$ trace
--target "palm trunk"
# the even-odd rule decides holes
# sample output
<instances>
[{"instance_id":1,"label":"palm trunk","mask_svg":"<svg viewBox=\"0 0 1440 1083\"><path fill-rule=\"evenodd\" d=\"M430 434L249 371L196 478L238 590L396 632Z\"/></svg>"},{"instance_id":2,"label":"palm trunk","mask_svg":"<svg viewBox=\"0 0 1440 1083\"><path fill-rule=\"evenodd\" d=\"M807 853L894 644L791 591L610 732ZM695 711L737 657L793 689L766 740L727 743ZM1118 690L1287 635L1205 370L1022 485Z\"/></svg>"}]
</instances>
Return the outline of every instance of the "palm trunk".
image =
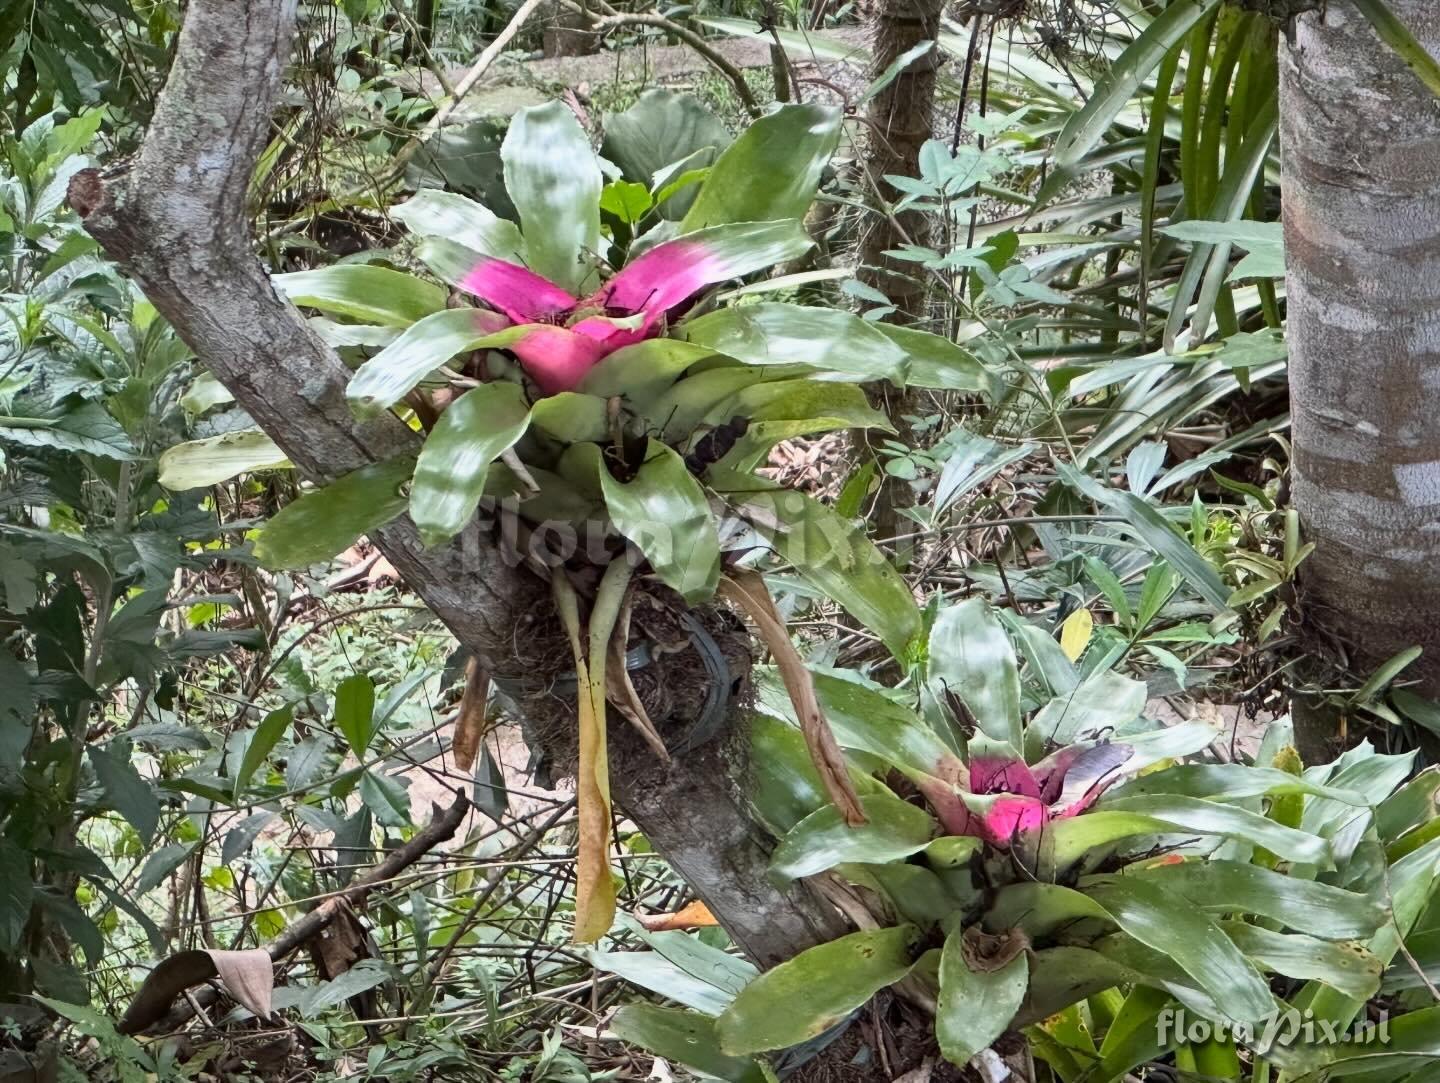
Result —
<instances>
[{"instance_id":1,"label":"palm trunk","mask_svg":"<svg viewBox=\"0 0 1440 1083\"><path fill-rule=\"evenodd\" d=\"M872 99L868 107L867 153L864 164L870 184L887 203L898 200L901 194L885 176L918 177L920 149L933 136L936 75L940 53L934 48L912 62ZM916 265L885 255L908 242L923 245L929 240L929 222L925 213L909 211L897 216L877 214L870 219L861 241L861 279L887 295L896 307L895 315L908 324L924 319L928 290ZM872 78L878 78L896 61L922 42L937 38L943 4L938 0L880 0L873 24ZM913 502L913 493L903 480L887 477L880 491L873 517L875 533L883 539L904 533L897 511ZM913 442L904 415L918 413L919 403L912 392L887 387L883 394L876 393L876 405L887 413L901 442Z\"/></svg>"},{"instance_id":2,"label":"palm trunk","mask_svg":"<svg viewBox=\"0 0 1440 1083\"><path fill-rule=\"evenodd\" d=\"M1408 646L1421 645L1426 652L1405 676L1421 678L1425 692L1440 692L1440 384L1440 104L1349 2L1332 0L1325 15L1303 15L1291 45L1281 45L1283 182L1293 438L1293 498L1316 551L1303 567L1299 608L1314 634L1311 645L1360 673ZM1440 54L1440 29L1431 0L1388 0L1390 7L1432 54Z\"/></svg>"}]
</instances>

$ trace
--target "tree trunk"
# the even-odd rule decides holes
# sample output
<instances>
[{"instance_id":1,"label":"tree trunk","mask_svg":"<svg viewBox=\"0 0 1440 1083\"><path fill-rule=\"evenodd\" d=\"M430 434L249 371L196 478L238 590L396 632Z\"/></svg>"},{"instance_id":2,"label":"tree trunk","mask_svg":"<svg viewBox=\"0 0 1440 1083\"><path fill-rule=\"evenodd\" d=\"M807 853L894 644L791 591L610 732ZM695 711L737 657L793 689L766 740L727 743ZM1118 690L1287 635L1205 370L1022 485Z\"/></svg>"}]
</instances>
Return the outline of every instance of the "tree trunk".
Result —
<instances>
[{"instance_id":1,"label":"tree trunk","mask_svg":"<svg viewBox=\"0 0 1440 1083\"><path fill-rule=\"evenodd\" d=\"M907 65L869 104L865 167L871 184L888 203L898 200L901 194L885 176L918 177L921 146L933 137L936 73L940 60L939 50L933 48ZM886 294L897 308L894 316L909 324L926 317L927 288L918 265L885 255L908 242L924 246L929 240L930 224L924 212L907 211L897 216L872 214L861 239L861 280ZM872 80L881 77L897 60L925 40L936 41L943 4L938 0L879 0L872 25ZM897 510L913 503L913 492L904 480L886 476L882 484L872 518L877 536L884 540L905 533ZM917 413L920 404L913 392L887 386L881 394L871 393L896 428L898 441L908 444L914 442L904 415ZM863 432L855 433L856 440L867 439Z\"/></svg>"},{"instance_id":2,"label":"tree trunk","mask_svg":"<svg viewBox=\"0 0 1440 1083\"><path fill-rule=\"evenodd\" d=\"M191 0L171 70L137 161L110 174L86 169L72 180L69 199L91 232L305 477L321 483L364 465L417 451L418 436L391 413L357 422L343 398L349 370L292 305L278 296L255 254L245 204L251 170L266 139L294 28L295 0ZM737 786L746 774L747 747L732 717L729 738L678 757L667 771L652 757L615 774L617 802L694 887L748 955L767 966L842 931L834 909L806 884L778 886L768 877L768 838ZM405 581L495 678L535 689L521 703L562 764L575 720L550 690L554 677L537 658L561 659L569 652L542 639L555 633L548 586L504 558L491 529L477 520L449 544L426 549L408 517L400 517L371 536ZM746 639L731 671L749 663ZM684 649L666 663L683 666Z\"/></svg>"},{"instance_id":3,"label":"tree trunk","mask_svg":"<svg viewBox=\"0 0 1440 1083\"><path fill-rule=\"evenodd\" d=\"M1348 0L1330 0L1327 13L1301 16L1291 45L1281 45L1281 134L1293 444L1293 498L1315 552L1302 567L1300 613L1312 631L1312 647L1360 674L1407 646L1421 645L1426 653L1405 675L1420 678L1428 695L1440 694L1440 391L1440 104ZM1440 27L1432 0L1386 0L1432 55L1440 55Z\"/></svg>"}]
</instances>

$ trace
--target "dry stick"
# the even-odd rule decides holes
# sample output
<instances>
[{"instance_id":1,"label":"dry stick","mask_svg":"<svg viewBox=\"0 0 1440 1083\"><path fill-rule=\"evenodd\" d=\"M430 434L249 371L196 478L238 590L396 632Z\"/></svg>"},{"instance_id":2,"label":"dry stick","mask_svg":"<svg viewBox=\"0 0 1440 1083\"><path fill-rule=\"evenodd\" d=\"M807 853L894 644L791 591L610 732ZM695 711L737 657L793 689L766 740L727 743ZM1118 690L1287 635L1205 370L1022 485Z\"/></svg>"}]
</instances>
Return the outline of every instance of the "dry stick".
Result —
<instances>
[{"instance_id":1,"label":"dry stick","mask_svg":"<svg viewBox=\"0 0 1440 1083\"><path fill-rule=\"evenodd\" d=\"M389 853L383 860L349 886L282 931L265 949L274 961L279 961L330 925L343 905L362 908L371 890L393 878L436 846L453 838L470 807L469 799L457 789L456 799L448 808L441 810L437 804L430 823L405 843ZM176 1031L196 1014L189 1002L175 1008L159 1024L165 1033ZM219 994L212 986L199 991L195 998L202 1007L214 1003ZM149 1029L142 1024L136 1029Z\"/></svg>"},{"instance_id":2,"label":"dry stick","mask_svg":"<svg viewBox=\"0 0 1440 1083\"><path fill-rule=\"evenodd\" d=\"M752 118L761 116L761 111L740 69L696 33L668 18L656 14L616 12L612 7L610 14L596 20L589 11L574 0L563 0L566 7L591 19L590 29L598 35L625 25L648 26L662 30L674 36L697 52L732 83L740 100Z\"/></svg>"},{"instance_id":3,"label":"dry stick","mask_svg":"<svg viewBox=\"0 0 1440 1083\"><path fill-rule=\"evenodd\" d=\"M455 85L447 101L438 108L426 125L397 152L388 180L394 180L422 144L435 134L443 126L465 97L490 67L501 52L518 33L524 24L544 0L525 0L499 34L481 53L475 62Z\"/></svg>"}]
</instances>

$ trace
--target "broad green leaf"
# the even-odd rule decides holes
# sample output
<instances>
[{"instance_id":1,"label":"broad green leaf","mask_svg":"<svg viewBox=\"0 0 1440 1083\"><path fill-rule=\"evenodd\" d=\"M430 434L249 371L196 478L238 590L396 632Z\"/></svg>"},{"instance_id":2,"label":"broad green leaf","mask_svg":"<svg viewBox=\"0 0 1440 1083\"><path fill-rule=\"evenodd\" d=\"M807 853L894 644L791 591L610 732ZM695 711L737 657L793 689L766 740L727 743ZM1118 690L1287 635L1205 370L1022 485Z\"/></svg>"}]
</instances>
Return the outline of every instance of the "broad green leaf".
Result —
<instances>
[{"instance_id":1,"label":"broad green leaf","mask_svg":"<svg viewBox=\"0 0 1440 1083\"><path fill-rule=\"evenodd\" d=\"M1027 952L1022 950L1006 963L994 970L973 970L966 962L963 944L963 932L958 926L947 936L942 950L940 966L940 987L935 1025L936 1034L942 1054L953 1064L963 1067L977 1053L991 1045L1008 1029L1025 996L1029 981Z\"/></svg>"},{"instance_id":2,"label":"broad green leaf","mask_svg":"<svg viewBox=\"0 0 1440 1083\"><path fill-rule=\"evenodd\" d=\"M300 569L329 560L353 544L360 536L389 522L405 511L407 500L401 488L413 473L414 461L404 456L362 467L325 486L302 495L267 522L255 544L255 555L267 567L280 570Z\"/></svg>"},{"instance_id":3,"label":"broad green leaf","mask_svg":"<svg viewBox=\"0 0 1440 1083\"><path fill-rule=\"evenodd\" d=\"M1056 141L1054 159L1057 172L1072 173L1110 130L1114 120L1141 88L1146 79L1168 52L1178 44L1189 30L1219 4L1219 0L1186 0L1168 7L1156 17L1111 66L1106 78L1095 89L1082 109L1071 116ZM1056 182L1055 191L1064 185Z\"/></svg>"},{"instance_id":4,"label":"broad green leaf","mask_svg":"<svg viewBox=\"0 0 1440 1083\"><path fill-rule=\"evenodd\" d=\"M704 170L733 140L725 126L691 95L663 89L650 89L641 94L637 102L624 112L605 116L602 155L619 166L626 177L655 186L663 170L682 162L690 170ZM677 192L661 205L661 214L668 219L680 219L694 203L698 190L692 186Z\"/></svg>"},{"instance_id":5,"label":"broad green leaf","mask_svg":"<svg viewBox=\"0 0 1440 1083\"><path fill-rule=\"evenodd\" d=\"M354 674L337 684L334 696L334 722L357 757L363 760L374 734L375 687L371 678L365 674Z\"/></svg>"},{"instance_id":6,"label":"broad green leaf","mask_svg":"<svg viewBox=\"0 0 1440 1083\"><path fill-rule=\"evenodd\" d=\"M757 1061L747 1057L731 1057L721 1050L714 1019L694 1012L643 1003L630 1003L621 1007L610 1021L609 1029L623 1041L633 1044L669 1061L683 1065L706 1076L732 1083L766 1083L768 1077Z\"/></svg>"},{"instance_id":7,"label":"broad green leaf","mask_svg":"<svg viewBox=\"0 0 1440 1083\"><path fill-rule=\"evenodd\" d=\"M1158 794L1231 800L1272 795L1302 794L1326 798L1355 806L1367 806L1372 802L1364 793L1322 785L1278 769L1237 764L1195 764L1175 766L1134 779L1111 791L1110 799Z\"/></svg>"},{"instance_id":8,"label":"broad green leaf","mask_svg":"<svg viewBox=\"0 0 1440 1083\"><path fill-rule=\"evenodd\" d=\"M798 492L782 490L772 483L753 476L711 470L711 482L717 491L728 495L739 511L811 585L841 605L881 640L904 665L913 660L923 629L920 613L908 586L877 547L858 528L836 515L830 508Z\"/></svg>"},{"instance_id":9,"label":"broad green leaf","mask_svg":"<svg viewBox=\"0 0 1440 1083\"><path fill-rule=\"evenodd\" d=\"M473 514L482 495L491 462L518 441L529 425L530 413L521 387L505 382L492 382L471 389L448 406L426 440L417 461L409 499L409 512L426 545L436 545L462 530Z\"/></svg>"},{"instance_id":10,"label":"broad green leaf","mask_svg":"<svg viewBox=\"0 0 1440 1083\"><path fill-rule=\"evenodd\" d=\"M1440 868L1440 840L1433 840L1391 864L1386 885L1392 920L1385 924L1365 945L1383 966L1388 966L1399 950L1403 939L1408 937L1432 900L1437 873ZM1322 988L1310 1000L1308 1006L1318 1020L1328 1020L1344 1026L1352 1022L1364 1007L1363 1000L1347 996L1334 989Z\"/></svg>"},{"instance_id":11,"label":"broad green leaf","mask_svg":"<svg viewBox=\"0 0 1440 1083\"><path fill-rule=\"evenodd\" d=\"M1238 807L1193 798L1160 796L1107 801L1083 815L1050 824L1057 867L1066 867L1091 849L1138 836L1161 834L1216 835L1259 844L1285 859L1328 867L1331 863L1331 849L1325 839L1275 823L1263 816Z\"/></svg>"},{"instance_id":12,"label":"broad green leaf","mask_svg":"<svg viewBox=\"0 0 1440 1083\"><path fill-rule=\"evenodd\" d=\"M525 239L529 269L578 295L593 284L593 259L602 251L599 214L599 200L603 183L600 167L585 133L565 103L556 101L515 114L501 147L506 188L518 212Z\"/></svg>"},{"instance_id":13,"label":"broad green leaf","mask_svg":"<svg viewBox=\"0 0 1440 1083\"><path fill-rule=\"evenodd\" d=\"M748 723L751 746L751 777L748 783L749 796L761 816L777 835L782 835L804 818L827 804L829 800L799 728L765 712L756 712ZM849 773L857 792L863 796L880 788L880 784L851 766ZM789 696L777 682L771 691L790 709Z\"/></svg>"},{"instance_id":14,"label":"broad green leaf","mask_svg":"<svg viewBox=\"0 0 1440 1083\"><path fill-rule=\"evenodd\" d=\"M383 774L377 770L366 770L361 774L358 787L358 793L365 806L371 811L377 822L387 827L404 829L411 825L407 780L401 776Z\"/></svg>"},{"instance_id":15,"label":"broad green leaf","mask_svg":"<svg viewBox=\"0 0 1440 1083\"><path fill-rule=\"evenodd\" d=\"M404 327L445 308L447 294L444 288L399 271L367 264L341 264L313 270L294 272L273 276L271 283L294 304L350 317L365 323Z\"/></svg>"},{"instance_id":16,"label":"broad green leaf","mask_svg":"<svg viewBox=\"0 0 1440 1083\"><path fill-rule=\"evenodd\" d=\"M1066 745L1097 737L1133 722L1142 714L1148 694L1144 684L1107 669L1092 675L1069 691L1050 700L1029 722L1026 734L1033 751L1040 751L1048 743Z\"/></svg>"},{"instance_id":17,"label":"broad green leaf","mask_svg":"<svg viewBox=\"0 0 1440 1083\"><path fill-rule=\"evenodd\" d=\"M934 823L924 810L887 794L879 793L860 800L868 822L854 827L847 824L840 809L828 804L799 822L781 840L771 858L771 869L776 874L789 879L813 875L847 862L880 863L900 860L925 848L934 834Z\"/></svg>"},{"instance_id":18,"label":"broad green leaf","mask_svg":"<svg viewBox=\"0 0 1440 1083\"><path fill-rule=\"evenodd\" d=\"M614 974L640 987L709 1016L718 1016L733 1002L734 993L692 973L657 951L604 951L592 950L589 959L597 969Z\"/></svg>"},{"instance_id":19,"label":"broad green leaf","mask_svg":"<svg viewBox=\"0 0 1440 1083\"><path fill-rule=\"evenodd\" d=\"M1258 866L1226 861L1204 860L1158 865L1126 872L1190 900L1192 904L1214 912L1251 914L1275 920L1294 930L1327 940L1363 939L1374 934L1387 919L1382 900L1326 884L1281 874Z\"/></svg>"},{"instance_id":20,"label":"broad green leaf","mask_svg":"<svg viewBox=\"0 0 1440 1083\"><path fill-rule=\"evenodd\" d=\"M687 973L733 995L738 993L760 973L753 964L738 956L706 943L696 936L680 931L650 932L632 919L625 919L625 924L632 925L636 935L662 956Z\"/></svg>"},{"instance_id":21,"label":"broad green leaf","mask_svg":"<svg viewBox=\"0 0 1440 1083\"><path fill-rule=\"evenodd\" d=\"M609 435L611 428L607 401L595 395L569 391L541 398L531 407L530 420L532 428L565 443L587 442L604 443Z\"/></svg>"},{"instance_id":22,"label":"broad green leaf","mask_svg":"<svg viewBox=\"0 0 1440 1083\"><path fill-rule=\"evenodd\" d=\"M931 630L927 655L927 679L935 695L953 694L965 704L982 733L996 741L1007 743L1018 753L1023 747L1018 668L1011 642L996 614L983 599L976 598L942 609Z\"/></svg>"},{"instance_id":23,"label":"broad green leaf","mask_svg":"<svg viewBox=\"0 0 1440 1083\"><path fill-rule=\"evenodd\" d=\"M434 370L446 364L458 354L489 347L502 348L528 332L529 326L511 327L503 316L479 309L461 308L434 313L409 326L395 341L362 364L349 381L346 394L352 408L361 413L372 413L392 407Z\"/></svg>"},{"instance_id":24,"label":"broad green leaf","mask_svg":"<svg viewBox=\"0 0 1440 1083\"><path fill-rule=\"evenodd\" d=\"M855 682L817 671L812 675L817 697L838 742L844 747L866 752L892 764L910 777L935 775L941 763L955 758L953 753L916 712L880 693ZM793 707L781 683L771 669L758 669L755 675L760 705L771 714L795 721Z\"/></svg>"},{"instance_id":25,"label":"broad green leaf","mask_svg":"<svg viewBox=\"0 0 1440 1083\"><path fill-rule=\"evenodd\" d=\"M11 953L20 944L29 920L34 894L31 872L31 857L7 836L0 835L0 866L6 870L6 875L0 878L0 952Z\"/></svg>"},{"instance_id":26,"label":"broad green leaf","mask_svg":"<svg viewBox=\"0 0 1440 1083\"><path fill-rule=\"evenodd\" d=\"M149 846L159 825L160 805L151 784L140 776L130 761L128 745L122 744L117 747L94 745L88 747L88 756L104 794L106 804L126 819L135 829L145 847Z\"/></svg>"},{"instance_id":27,"label":"broad green leaf","mask_svg":"<svg viewBox=\"0 0 1440 1083\"><path fill-rule=\"evenodd\" d=\"M911 925L857 932L807 950L759 976L740 993L719 1017L717 1029L724 1052L740 1055L785 1048L818 1036L868 1001L874 993L904 977L911 967L910 946L916 930Z\"/></svg>"},{"instance_id":28,"label":"broad green leaf","mask_svg":"<svg viewBox=\"0 0 1440 1083\"><path fill-rule=\"evenodd\" d=\"M198 844L194 843L186 844L174 843L159 848L150 853L143 866L134 887L134 893L137 897L155 888L193 853Z\"/></svg>"},{"instance_id":29,"label":"broad green leaf","mask_svg":"<svg viewBox=\"0 0 1440 1083\"><path fill-rule=\"evenodd\" d=\"M1233 1019L1256 1022L1270 1014L1274 1001L1264 980L1225 933L1193 907L1188 900L1147 882L1126 878L1109 878L1087 888L1086 894L1109 914L1121 929L1141 943L1170 957L1220 1004Z\"/></svg>"},{"instance_id":30,"label":"broad green leaf","mask_svg":"<svg viewBox=\"0 0 1440 1083\"><path fill-rule=\"evenodd\" d=\"M276 814L272 812L257 812L246 817L226 831L221 847L220 859L223 874L229 875L228 866L232 865L238 858L248 853L261 831L275 819Z\"/></svg>"},{"instance_id":31,"label":"broad green leaf","mask_svg":"<svg viewBox=\"0 0 1440 1083\"><path fill-rule=\"evenodd\" d=\"M682 323L680 330L685 339L753 365L803 364L865 380L886 378L905 383L906 353L873 325L841 309L810 307L780 302L765 302L722 309Z\"/></svg>"},{"instance_id":32,"label":"broad green leaf","mask_svg":"<svg viewBox=\"0 0 1440 1083\"><path fill-rule=\"evenodd\" d=\"M303 1018L309 1019L317 1016L326 1009L338 1005L387 981L394 980L394 970L381 960L373 958L362 958L332 979L320 982L305 989L296 1007Z\"/></svg>"},{"instance_id":33,"label":"broad green leaf","mask_svg":"<svg viewBox=\"0 0 1440 1083\"><path fill-rule=\"evenodd\" d=\"M253 731L244 753L240 767L236 773L233 791L237 798L243 793L255 771L264 763L269 754L291 725L293 718L293 706L286 706L267 715Z\"/></svg>"},{"instance_id":34,"label":"broad green leaf","mask_svg":"<svg viewBox=\"0 0 1440 1083\"><path fill-rule=\"evenodd\" d=\"M736 469L747 469L762 464L771 448L779 442L799 436L841 429L875 428L884 431L893 431L889 419L871 406L863 389L853 384L802 379L769 381L746 387L710 413L709 420L716 426L736 417L749 419L747 430L721 462ZM709 430L699 430L698 436Z\"/></svg>"},{"instance_id":35,"label":"broad green leaf","mask_svg":"<svg viewBox=\"0 0 1440 1083\"><path fill-rule=\"evenodd\" d=\"M999 378L971 353L942 336L919 330L886 323L875 323L871 325L902 350L906 357L906 381L907 386L956 391L993 400L1001 387Z\"/></svg>"},{"instance_id":36,"label":"broad green leaf","mask_svg":"<svg viewBox=\"0 0 1440 1083\"><path fill-rule=\"evenodd\" d=\"M435 188L423 188L409 200L390 208L389 214L404 223L411 233L421 237L446 239L461 244L472 253L491 257L524 266L526 262L525 242L515 223L499 217L482 205L460 194Z\"/></svg>"},{"instance_id":37,"label":"broad green leaf","mask_svg":"<svg viewBox=\"0 0 1440 1083\"><path fill-rule=\"evenodd\" d=\"M1366 1000L1375 995L1381 984L1381 964L1371 953L1359 944L1346 941L1336 943L1301 934L1284 934L1239 921L1221 922L1221 928L1242 952L1264 970L1303 980L1317 980L1351 997Z\"/></svg>"},{"instance_id":38,"label":"broad green leaf","mask_svg":"<svg viewBox=\"0 0 1440 1083\"><path fill-rule=\"evenodd\" d=\"M257 429L247 429L175 445L161 454L158 464L160 485L178 491L215 485L247 472L290 465L286 456L266 434Z\"/></svg>"},{"instance_id":39,"label":"broad green leaf","mask_svg":"<svg viewBox=\"0 0 1440 1083\"><path fill-rule=\"evenodd\" d=\"M633 402L643 403L672 385L681 373L695 363L714 354L712 349L670 338L654 338L622 348L606 356L590 370L580 384L578 390L605 399L619 394Z\"/></svg>"},{"instance_id":40,"label":"broad green leaf","mask_svg":"<svg viewBox=\"0 0 1440 1083\"><path fill-rule=\"evenodd\" d=\"M677 452L653 438L648 444L646 459L629 483L618 482L603 463L598 471L608 510L617 530L642 551L660 578L693 605L713 595L719 576L719 546L716 525L703 490Z\"/></svg>"},{"instance_id":41,"label":"broad green leaf","mask_svg":"<svg viewBox=\"0 0 1440 1083\"><path fill-rule=\"evenodd\" d=\"M653 205L653 200L647 187L641 184L624 181L617 181L605 185L600 196L600 209L616 217L622 222L632 225L641 221Z\"/></svg>"},{"instance_id":42,"label":"broad green leaf","mask_svg":"<svg viewBox=\"0 0 1440 1083\"><path fill-rule=\"evenodd\" d=\"M782 106L774 112L753 122L715 161L696 200L682 221L681 233L723 223L803 218L815 196L823 169L836 148L841 134L841 114L837 109L811 104Z\"/></svg>"}]
</instances>

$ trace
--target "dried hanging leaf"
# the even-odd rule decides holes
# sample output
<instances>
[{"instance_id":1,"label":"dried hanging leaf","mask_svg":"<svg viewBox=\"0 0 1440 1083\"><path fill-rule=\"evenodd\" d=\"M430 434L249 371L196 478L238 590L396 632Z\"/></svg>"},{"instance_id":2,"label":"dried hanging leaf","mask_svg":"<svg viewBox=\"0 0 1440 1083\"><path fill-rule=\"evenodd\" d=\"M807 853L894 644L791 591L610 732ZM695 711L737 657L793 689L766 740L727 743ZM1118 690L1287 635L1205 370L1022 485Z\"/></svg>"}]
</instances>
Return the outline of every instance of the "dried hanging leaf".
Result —
<instances>
[{"instance_id":1,"label":"dried hanging leaf","mask_svg":"<svg viewBox=\"0 0 1440 1083\"><path fill-rule=\"evenodd\" d=\"M648 931L655 932L690 929L704 927L717 926L719 922L703 901L696 900L688 904L676 912L657 914L634 914L636 920Z\"/></svg>"},{"instance_id":2,"label":"dried hanging leaf","mask_svg":"<svg viewBox=\"0 0 1440 1083\"><path fill-rule=\"evenodd\" d=\"M459 708L452 746L452 750L457 767L462 771L469 772L473 767L479 747L487 730L486 708L488 699L489 675L480 667L477 659L471 658L466 667L466 681Z\"/></svg>"},{"instance_id":3,"label":"dried hanging leaf","mask_svg":"<svg viewBox=\"0 0 1440 1083\"><path fill-rule=\"evenodd\" d=\"M197 949L177 953L157 964L147 976L118 1025L119 1031L124 1034L140 1033L164 1017L177 996L193 986L217 977L223 981L232 998L264 1021L271 1015L274 980L273 961L267 950L230 951Z\"/></svg>"},{"instance_id":4,"label":"dried hanging leaf","mask_svg":"<svg viewBox=\"0 0 1440 1083\"><path fill-rule=\"evenodd\" d=\"M719 594L736 604L750 616L762 640L774 658L782 680L793 705L812 760L828 795L851 827L865 824L866 818L849 776L842 752L822 712L811 675L792 642L762 576L754 572L736 570L721 578Z\"/></svg>"},{"instance_id":5,"label":"dried hanging leaf","mask_svg":"<svg viewBox=\"0 0 1440 1083\"><path fill-rule=\"evenodd\" d=\"M592 608L588 634L588 655L581 641L578 599L562 568L552 572L552 588L561 620L569 637L578 680L578 727L577 806L578 830L574 943L590 943L599 939L614 921L615 891L608 855L611 821L605 724L605 671L609 643L632 568L623 557L607 566Z\"/></svg>"},{"instance_id":6,"label":"dried hanging leaf","mask_svg":"<svg viewBox=\"0 0 1440 1083\"><path fill-rule=\"evenodd\" d=\"M649 746L665 764L672 762L669 751L640 699L629 674L626 656L628 645L633 592L627 592L619 613L610 646L609 665L607 672L607 696L610 702L640 733Z\"/></svg>"},{"instance_id":7,"label":"dried hanging leaf","mask_svg":"<svg viewBox=\"0 0 1440 1083\"><path fill-rule=\"evenodd\" d=\"M207 950L218 976L225 984L231 996L263 1021L271 1015L274 984L274 963L267 949L259 948L243 951Z\"/></svg>"}]
</instances>

